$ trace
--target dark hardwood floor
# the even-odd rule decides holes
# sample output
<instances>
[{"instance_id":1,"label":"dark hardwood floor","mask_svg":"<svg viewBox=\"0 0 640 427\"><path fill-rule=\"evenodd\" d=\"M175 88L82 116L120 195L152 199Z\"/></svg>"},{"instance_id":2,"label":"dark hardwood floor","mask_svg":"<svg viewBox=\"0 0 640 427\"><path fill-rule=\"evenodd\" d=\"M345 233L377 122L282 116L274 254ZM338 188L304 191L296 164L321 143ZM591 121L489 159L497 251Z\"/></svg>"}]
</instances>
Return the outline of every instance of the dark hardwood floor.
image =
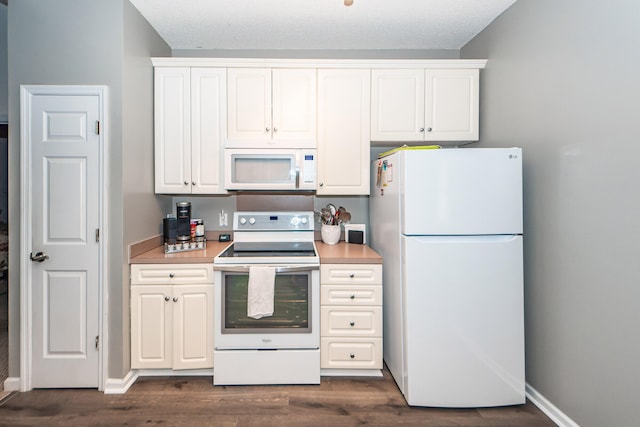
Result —
<instances>
[{"instance_id":1,"label":"dark hardwood floor","mask_svg":"<svg viewBox=\"0 0 640 427\"><path fill-rule=\"evenodd\" d=\"M324 377L320 386L247 386L213 387L211 377L141 377L125 395L106 395L96 390L59 389L14 393L0 403L0 426L128 426L151 425L176 426L352 426L362 425L385 426L548 426L556 425L531 403L512 407L473 409L449 409L408 407L387 370L381 378Z\"/></svg>"}]
</instances>

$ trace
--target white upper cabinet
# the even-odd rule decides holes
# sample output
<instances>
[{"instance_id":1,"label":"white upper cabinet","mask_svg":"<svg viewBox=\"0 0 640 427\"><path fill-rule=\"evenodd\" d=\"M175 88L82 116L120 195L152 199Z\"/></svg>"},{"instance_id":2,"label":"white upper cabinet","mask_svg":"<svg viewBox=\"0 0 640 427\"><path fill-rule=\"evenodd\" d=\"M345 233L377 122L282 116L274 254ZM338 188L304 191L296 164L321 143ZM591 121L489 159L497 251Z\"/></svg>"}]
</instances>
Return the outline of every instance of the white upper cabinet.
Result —
<instances>
[{"instance_id":1,"label":"white upper cabinet","mask_svg":"<svg viewBox=\"0 0 640 427\"><path fill-rule=\"evenodd\" d=\"M222 68L156 67L154 84L155 192L170 194L222 194L226 193L223 187L222 159L223 139L226 129L225 103L226 99L226 70Z\"/></svg>"},{"instance_id":2,"label":"white upper cabinet","mask_svg":"<svg viewBox=\"0 0 640 427\"><path fill-rule=\"evenodd\" d=\"M191 68L191 156L192 194L225 194L223 167L224 161L223 157L224 139L226 132L226 70L222 68Z\"/></svg>"},{"instance_id":3,"label":"white upper cabinet","mask_svg":"<svg viewBox=\"0 0 640 427\"><path fill-rule=\"evenodd\" d=\"M373 69L372 73L371 116L371 138L375 141L419 141L425 137L423 132L425 117L425 69Z\"/></svg>"},{"instance_id":4,"label":"white upper cabinet","mask_svg":"<svg viewBox=\"0 0 640 427\"><path fill-rule=\"evenodd\" d=\"M426 141L430 142L449 141L478 141L479 103L479 68L458 68L454 69L436 68L432 69L373 69L372 74L372 112L371 141Z\"/></svg>"},{"instance_id":5,"label":"white upper cabinet","mask_svg":"<svg viewBox=\"0 0 640 427\"><path fill-rule=\"evenodd\" d=\"M190 67L164 67L155 69L154 90L154 131L155 163L155 193L191 193L191 169L190 82Z\"/></svg>"},{"instance_id":6,"label":"white upper cabinet","mask_svg":"<svg viewBox=\"0 0 640 427\"><path fill-rule=\"evenodd\" d=\"M318 69L318 184L316 194L321 195L369 195L370 121L370 69Z\"/></svg>"},{"instance_id":7,"label":"white upper cabinet","mask_svg":"<svg viewBox=\"0 0 640 427\"><path fill-rule=\"evenodd\" d=\"M316 148L317 77L315 68L288 69L242 68L228 68L228 94L227 103L228 119L226 148Z\"/></svg>"}]
</instances>

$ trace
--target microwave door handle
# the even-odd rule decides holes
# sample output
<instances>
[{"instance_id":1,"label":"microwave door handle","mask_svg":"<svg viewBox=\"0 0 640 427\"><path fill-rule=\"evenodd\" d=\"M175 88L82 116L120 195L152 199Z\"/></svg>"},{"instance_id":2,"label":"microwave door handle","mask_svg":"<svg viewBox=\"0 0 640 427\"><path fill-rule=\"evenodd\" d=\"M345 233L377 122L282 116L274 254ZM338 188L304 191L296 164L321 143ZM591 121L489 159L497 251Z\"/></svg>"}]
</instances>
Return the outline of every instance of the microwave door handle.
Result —
<instances>
[{"instance_id":1,"label":"microwave door handle","mask_svg":"<svg viewBox=\"0 0 640 427\"><path fill-rule=\"evenodd\" d=\"M300 176L300 169L301 168L297 167L295 169L295 188L298 189L300 188L299 182Z\"/></svg>"}]
</instances>

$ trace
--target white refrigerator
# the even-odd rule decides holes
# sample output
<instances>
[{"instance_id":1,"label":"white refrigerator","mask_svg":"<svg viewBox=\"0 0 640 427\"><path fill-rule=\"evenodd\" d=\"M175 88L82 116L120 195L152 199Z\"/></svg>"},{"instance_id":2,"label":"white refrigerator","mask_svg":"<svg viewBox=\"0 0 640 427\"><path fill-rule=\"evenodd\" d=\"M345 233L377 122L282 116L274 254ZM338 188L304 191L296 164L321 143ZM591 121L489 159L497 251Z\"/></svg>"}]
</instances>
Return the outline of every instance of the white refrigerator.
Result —
<instances>
[{"instance_id":1,"label":"white refrigerator","mask_svg":"<svg viewBox=\"0 0 640 427\"><path fill-rule=\"evenodd\" d=\"M409 405L440 407L483 407L525 404L524 350L522 183L522 152L520 148L474 148L418 149L408 147L388 154L372 162L370 205L370 244L383 258L383 354L384 360Z\"/></svg>"}]
</instances>

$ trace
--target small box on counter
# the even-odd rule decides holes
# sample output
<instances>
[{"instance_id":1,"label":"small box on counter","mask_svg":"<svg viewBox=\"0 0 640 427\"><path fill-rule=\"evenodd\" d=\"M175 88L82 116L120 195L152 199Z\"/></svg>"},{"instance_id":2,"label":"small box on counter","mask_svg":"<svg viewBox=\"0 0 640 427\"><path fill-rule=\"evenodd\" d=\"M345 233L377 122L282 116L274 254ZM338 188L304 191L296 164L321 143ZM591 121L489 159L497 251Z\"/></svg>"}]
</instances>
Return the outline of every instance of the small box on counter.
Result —
<instances>
[{"instance_id":1,"label":"small box on counter","mask_svg":"<svg viewBox=\"0 0 640 427\"><path fill-rule=\"evenodd\" d=\"M345 230L345 242L348 243L362 244L366 244L366 224L345 224L344 228Z\"/></svg>"}]
</instances>

